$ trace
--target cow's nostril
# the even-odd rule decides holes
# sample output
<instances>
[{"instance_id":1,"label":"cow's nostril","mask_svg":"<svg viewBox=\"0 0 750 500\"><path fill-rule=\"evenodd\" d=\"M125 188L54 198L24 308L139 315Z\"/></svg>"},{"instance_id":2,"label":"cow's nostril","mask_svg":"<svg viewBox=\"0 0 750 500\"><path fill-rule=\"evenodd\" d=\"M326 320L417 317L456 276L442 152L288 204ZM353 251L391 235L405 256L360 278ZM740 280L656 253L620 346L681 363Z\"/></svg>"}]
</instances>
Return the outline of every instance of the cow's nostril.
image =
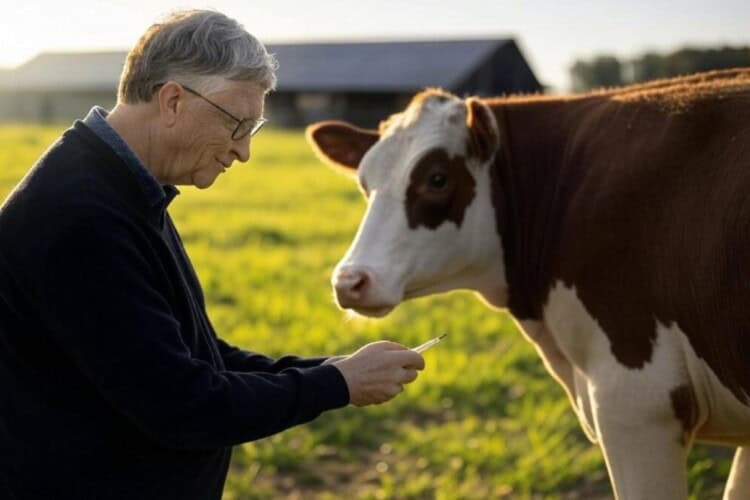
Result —
<instances>
[{"instance_id":1,"label":"cow's nostril","mask_svg":"<svg viewBox=\"0 0 750 500\"><path fill-rule=\"evenodd\" d=\"M364 273L360 273L356 282L351 287L352 291L357 292L361 292L367 287L369 280L368 276Z\"/></svg>"},{"instance_id":2,"label":"cow's nostril","mask_svg":"<svg viewBox=\"0 0 750 500\"><path fill-rule=\"evenodd\" d=\"M345 268L339 271L334 282L334 286L337 299L340 306L345 307L353 307L359 305L367 300L372 279L368 272L361 269L349 268Z\"/></svg>"}]
</instances>

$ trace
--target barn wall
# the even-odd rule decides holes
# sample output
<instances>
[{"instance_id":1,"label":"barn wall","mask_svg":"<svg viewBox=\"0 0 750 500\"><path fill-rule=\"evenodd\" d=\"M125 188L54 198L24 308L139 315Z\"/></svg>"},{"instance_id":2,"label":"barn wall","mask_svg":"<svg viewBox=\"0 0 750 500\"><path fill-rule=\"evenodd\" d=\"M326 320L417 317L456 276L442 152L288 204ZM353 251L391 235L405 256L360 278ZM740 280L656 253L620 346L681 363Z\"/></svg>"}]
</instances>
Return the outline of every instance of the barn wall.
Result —
<instances>
[{"instance_id":1,"label":"barn wall","mask_svg":"<svg viewBox=\"0 0 750 500\"><path fill-rule=\"evenodd\" d=\"M455 92L462 96L475 95L483 97L522 93L526 94L544 91L515 44L509 43L496 51L482 64L457 84Z\"/></svg>"},{"instance_id":2,"label":"barn wall","mask_svg":"<svg viewBox=\"0 0 750 500\"><path fill-rule=\"evenodd\" d=\"M83 118L93 105L100 105L109 110L116 104L116 95L114 91L109 92L41 91L6 91L0 91L0 122L30 122L49 123L70 122L76 119Z\"/></svg>"},{"instance_id":3,"label":"barn wall","mask_svg":"<svg viewBox=\"0 0 750 500\"><path fill-rule=\"evenodd\" d=\"M411 97L411 93L376 93L354 92L342 93L320 92L286 92L280 91L270 95L267 100L265 113L271 121L274 126L289 127L302 127L317 121L333 119L348 121L358 126L370 128L377 127L380 121L405 107Z\"/></svg>"},{"instance_id":4,"label":"barn wall","mask_svg":"<svg viewBox=\"0 0 750 500\"><path fill-rule=\"evenodd\" d=\"M392 114L401 111L408 103L412 94L392 93L376 93L370 94L364 93L346 94L346 107L343 111L343 119L363 128L377 128L380 122Z\"/></svg>"}]
</instances>

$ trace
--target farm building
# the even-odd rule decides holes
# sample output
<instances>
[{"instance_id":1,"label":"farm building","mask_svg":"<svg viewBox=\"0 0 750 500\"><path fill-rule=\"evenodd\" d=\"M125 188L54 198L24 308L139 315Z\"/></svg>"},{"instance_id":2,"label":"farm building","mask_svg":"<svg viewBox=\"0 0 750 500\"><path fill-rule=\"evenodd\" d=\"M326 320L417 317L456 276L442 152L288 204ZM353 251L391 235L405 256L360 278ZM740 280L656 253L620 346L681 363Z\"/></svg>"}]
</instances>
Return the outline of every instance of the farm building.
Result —
<instances>
[{"instance_id":1,"label":"farm building","mask_svg":"<svg viewBox=\"0 0 750 500\"><path fill-rule=\"evenodd\" d=\"M385 116L404 107L412 95L426 87L440 87L460 95L477 95L482 96L541 91L541 87L513 39L480 39L431 41L271 44L266 46L279 60L278 89L268 98L266 114L276 126L301 126L316 120L333 118L347 120L362 126L372 126ZM65 122L81 117L96 103L109 109L115 104L117 83L126 55L124 51L113 52L45 53L12 70L0 71L0 121L19 121Z\"/></svg>"}]
</instances>

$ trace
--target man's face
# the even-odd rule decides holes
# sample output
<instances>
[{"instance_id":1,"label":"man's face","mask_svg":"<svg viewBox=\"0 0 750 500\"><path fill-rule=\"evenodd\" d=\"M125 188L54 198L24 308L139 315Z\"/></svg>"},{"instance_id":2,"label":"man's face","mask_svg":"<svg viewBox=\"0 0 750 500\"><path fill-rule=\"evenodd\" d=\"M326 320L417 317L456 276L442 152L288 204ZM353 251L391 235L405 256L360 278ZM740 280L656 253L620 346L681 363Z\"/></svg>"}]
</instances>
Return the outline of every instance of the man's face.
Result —
<instances>
[{"instance_id":1,"label":"man's face","mask_svg":"<svg viewBox=\"0 0 750 500\"><path fill-rule=\"evenodd\" d=\"M236 160L247 162L250 155L250 135L235 140L231 137L237 125L236 121L204 99L209 100L240 119L247 118L253 119L262 117L264 104L265 90L255 82L226 80L201 94L205 99L186 91L181 97L183 106L179 115L179 125L176 129L176 150L168 162L167 178L170 183L184 185L193 185L199 188L206 188L212 185L218 176Z\"/></svg>"}]
</instances>

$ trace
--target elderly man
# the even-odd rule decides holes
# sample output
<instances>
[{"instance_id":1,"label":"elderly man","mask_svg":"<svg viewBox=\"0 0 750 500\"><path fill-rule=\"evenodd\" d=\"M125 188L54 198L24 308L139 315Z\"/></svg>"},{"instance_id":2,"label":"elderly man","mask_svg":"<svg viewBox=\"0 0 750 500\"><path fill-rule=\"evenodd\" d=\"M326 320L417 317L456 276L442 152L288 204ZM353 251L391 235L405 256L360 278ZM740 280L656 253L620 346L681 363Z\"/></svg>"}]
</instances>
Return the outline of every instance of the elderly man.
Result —
<instances>
[{"instance_id":1,"label":"elderly man","mask_svg":"<svg viewBox=\"0 0 750 500\"><path fill-rule=\"evenodd\" d=\"M352 403L359 406L387 401L415 378L425 362L418 353L392 342L371 343L349 356L307 359L287 356L275 360L230 346L216 335L206 314L202 290L166 208L183 184L206 188L235 160L248 161L251 136L261 128L265 94L275 85L275 62L259 42L234 21L215 11L181 12L150 28L128 56L120 83L118 103L110 114L96 106L83 121L77 121L37 162L0 209L0 498L31 499L220 499L229 463L231 446L270 435L315 418L323 412Z\"/></svg>"}]
</instances>

